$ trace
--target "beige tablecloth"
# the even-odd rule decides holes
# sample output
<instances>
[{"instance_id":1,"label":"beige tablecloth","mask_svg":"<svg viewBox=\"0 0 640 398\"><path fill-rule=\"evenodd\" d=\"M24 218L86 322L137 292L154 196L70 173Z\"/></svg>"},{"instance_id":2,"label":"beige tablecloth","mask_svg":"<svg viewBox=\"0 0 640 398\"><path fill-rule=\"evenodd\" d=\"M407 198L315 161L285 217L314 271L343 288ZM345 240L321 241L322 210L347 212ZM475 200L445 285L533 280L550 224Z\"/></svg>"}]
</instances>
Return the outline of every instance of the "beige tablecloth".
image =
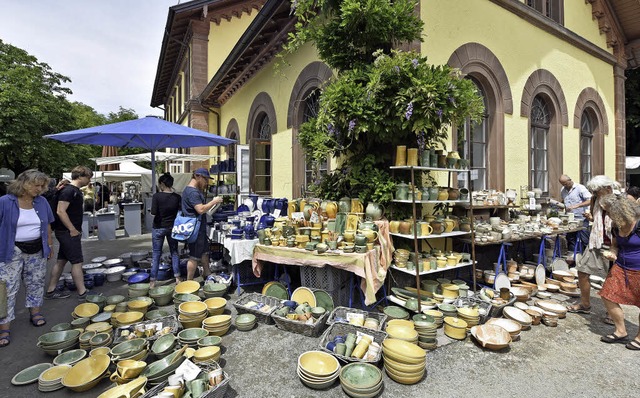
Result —
<instances>
[{"instance_id":1,"label":"beige tablecloth","mask_svg":"<svg viewBox=\"0 0 640 398\"><path fill-rule=\"evenodd\" d=\"M258 243L258 239L249 240L241 239L234 240L227 236L224 241L224 247L228 250L230 259L229 260L232 265L240 264L242 261L252 260L254 248L257 243Z\"/></svg>"}]
</instances>

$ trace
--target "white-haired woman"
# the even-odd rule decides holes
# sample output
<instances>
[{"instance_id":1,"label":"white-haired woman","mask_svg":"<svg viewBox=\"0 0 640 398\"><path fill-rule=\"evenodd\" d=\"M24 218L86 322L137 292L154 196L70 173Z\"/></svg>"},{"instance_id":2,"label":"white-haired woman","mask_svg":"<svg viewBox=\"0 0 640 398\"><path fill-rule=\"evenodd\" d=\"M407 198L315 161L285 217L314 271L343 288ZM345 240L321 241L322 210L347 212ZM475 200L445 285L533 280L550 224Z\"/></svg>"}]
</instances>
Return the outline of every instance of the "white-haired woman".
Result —
<instances>
[{"instance_id":1,"label":"white-haired woman","mask_svg":"<svg viewBox=\"0 0 640 398\"><path fill-rule=\"evenodd\" d=\"M576 265L578 272L578 285L581 293L580 302L568 307L568 312L581 313L590 313L591 309L590 296L591 287L589 277L593 274L604 276L608 273L609 262L603 255L603 250L608 249L611 243L611 222L609 218L603 210L600 202L602 197L609 195L615 190L619 188L619 184L612 179L604 175L597 175L587 182L586 186L592 195L591 199L590 212L584 216L592 222L588 246L584 251ZM604 320L604 323L613 324L612 320L607 315Z\"/></svg>"},{"instance_id":2,"label":"white-haired woman","mask_svg":"<svg viewBox=\"0 0 640 398\"><path fill-rule=\"evenodd\" d=\"M628 340L623 311L620 305L632 305L640 308L640 207L622 195L608 195L601 200L601 205L608 213L614 225L613 230L614 238L610 251L604 253L614 263L600 293L606 308L614 322L615 328L614 332L601 338L604 343L620 343ZM632 350L640 350L640 329L635 338L626 343L626 348Z\"/></svg>"},{"instance_id":3,"label":"white-haired woman","mask_svg":"<svg viewBox=\"0 0 640 398\"><path fill-rule=\"evenodd\" d=\"M7 283L7 316L0 319L0 348L10 344L10 323L15 317L15 302L22 278L26 292L26 305L29 309L31 323L36 327L42 326L47 322L40 311L43 301L47 259L52 256L52 236L50 224L55 220L48 202L41 195L46 189L49 179L44 173L32 169L21 173L8 187L8 194L0 198L0 279Z\"/></svg>"}]
</instances>

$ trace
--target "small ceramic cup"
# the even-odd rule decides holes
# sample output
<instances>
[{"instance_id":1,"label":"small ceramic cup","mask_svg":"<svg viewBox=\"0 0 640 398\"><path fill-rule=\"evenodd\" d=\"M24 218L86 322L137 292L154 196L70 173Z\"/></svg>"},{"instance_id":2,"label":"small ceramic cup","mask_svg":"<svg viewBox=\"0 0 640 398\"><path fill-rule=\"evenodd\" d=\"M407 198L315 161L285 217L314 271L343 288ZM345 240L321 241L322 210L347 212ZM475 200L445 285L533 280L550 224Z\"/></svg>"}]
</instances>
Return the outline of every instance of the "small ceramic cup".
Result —
<instances>
[{"instance_id":1,"label":"small ceramic cup","mask_svg":"<svg viewBox=\"0 0 640 398\"><path fill-rule=\"evenodd\" d=\"M335 353L339 355L345 355L346 351L346 344L344 343L337 343L335 349Z\"/></svg>"}]
</instances>

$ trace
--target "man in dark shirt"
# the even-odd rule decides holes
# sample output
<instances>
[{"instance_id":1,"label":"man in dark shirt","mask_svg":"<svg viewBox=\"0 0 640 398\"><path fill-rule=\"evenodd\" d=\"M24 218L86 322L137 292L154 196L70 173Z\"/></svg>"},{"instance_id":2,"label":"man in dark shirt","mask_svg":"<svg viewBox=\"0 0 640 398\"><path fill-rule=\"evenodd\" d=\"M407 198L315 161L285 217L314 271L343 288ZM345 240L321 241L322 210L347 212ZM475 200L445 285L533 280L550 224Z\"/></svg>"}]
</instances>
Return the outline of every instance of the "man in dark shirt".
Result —
<instances>
[{"instance_id":1,"label":"man in dark shirt","mask_svg":"<svg viewBox=\"0 0 640 398\"><path fill-rule=\"evenodd\" d=\"M203 269L203 277L207 277L210 273L209 264L209 249L207 244L206 229L206 213L214 207L222 202L222 197L216 197L206 203L203 192L207 189L209 183L210 175L207 169L203 168L199 168L193 173L192 178L183 191L182 200L182 214L186 216L200 217L200 230L193 233L198 233L198 237L195 243L189 243L189 259L187 265L187 280L193 280L199 262L201 262Z\"/></svg>"},{"instance_id":2,"label":"man in dark shirt","mask_svg":"<svg viewBox=\"0 0 640 398\"><path fill-rule=\"evenodd\" d=\"M88 294L84 284L84 278L82 269L83 257L81 243L81 234L83 214L83 195L80 189L89 184L93 174L91 170L84 166L76 166L71 173L72 181L58 193L57 207L55 212L56 220L53 225L55 235L60 245L57 260L51 272L51 276L45 298L49 299L69 297L69 293L56 290L56 286L67 262L72 264L71 274L81 300Z\"/></svg>"}]
</instances>

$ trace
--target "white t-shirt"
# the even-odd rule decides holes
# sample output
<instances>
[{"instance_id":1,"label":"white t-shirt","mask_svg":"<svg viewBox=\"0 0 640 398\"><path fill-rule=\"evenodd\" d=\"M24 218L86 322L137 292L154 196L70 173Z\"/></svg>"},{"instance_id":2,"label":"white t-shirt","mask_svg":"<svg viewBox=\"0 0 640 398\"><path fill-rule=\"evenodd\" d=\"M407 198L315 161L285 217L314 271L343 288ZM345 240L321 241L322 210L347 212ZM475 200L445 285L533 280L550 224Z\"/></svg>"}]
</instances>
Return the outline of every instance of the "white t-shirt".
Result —
<instances>
[{"instance_id":1,"label":"white t-shirt","mask_svg":"<svg viewBox=\"0 0 640 398\"><path fill-rule=\"evenodd\" d=\"M17 224L16 236L15 241L22 242L32 241L41 237L41 233L40 232L41 222L35 210L36 209L24 209L20 208L20 213Z\"/></svg>"}]
</instances>

